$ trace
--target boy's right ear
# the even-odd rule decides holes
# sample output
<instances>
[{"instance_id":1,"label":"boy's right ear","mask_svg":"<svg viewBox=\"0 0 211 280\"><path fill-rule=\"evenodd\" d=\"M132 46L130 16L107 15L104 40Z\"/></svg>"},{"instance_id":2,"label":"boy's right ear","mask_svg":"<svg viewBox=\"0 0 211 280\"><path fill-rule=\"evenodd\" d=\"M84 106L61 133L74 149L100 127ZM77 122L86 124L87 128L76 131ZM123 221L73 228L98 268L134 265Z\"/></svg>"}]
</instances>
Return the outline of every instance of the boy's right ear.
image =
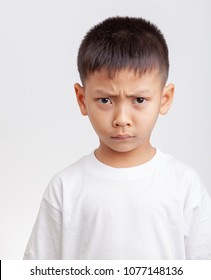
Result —
<instances>
[{"instance_id":1,"label":"boy's right ear","mask_svg":"<svg viewBox=\"0 0 211 280\"><path fill-rule=\"evenodd\" d=\"M85 94L84 89L80 84L76 83L75 85L74 83L74 87L76 95L77 100L80 110L82 114L82 115L86 116L87 114L86 106L85 101Z\"/></svg>"}]
</instances>

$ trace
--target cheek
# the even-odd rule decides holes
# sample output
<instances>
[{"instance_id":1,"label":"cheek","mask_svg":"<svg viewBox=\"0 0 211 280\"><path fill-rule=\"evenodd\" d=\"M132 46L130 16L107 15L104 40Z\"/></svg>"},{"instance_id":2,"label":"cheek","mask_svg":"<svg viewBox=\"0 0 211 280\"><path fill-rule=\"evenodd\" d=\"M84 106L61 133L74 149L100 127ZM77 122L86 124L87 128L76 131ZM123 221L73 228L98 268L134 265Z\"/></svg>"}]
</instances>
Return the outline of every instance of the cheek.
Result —
<instances>
[{"instance_id":1,"label":"cheek","mask_svg":"<svg viewBox=\"0 0 211 280\"><path fill-rule=\"evenodd\" d=\"M89 112L88 111L88 115L90 120L94 125L94 123L97 124L103 124L101 123L105 122L106 118L106 114L103 114L105 113L99 110L94 110Z\"/></svg>"},{"instance_id":2,"label":"cheek","mask_svg":"<svg viewBox=\"0 0 211 280\"><path fill-rule=\"evenodd\" d=\"M137 116L136 117L136 122L138 122L140 129L145 130L151 130L154 126L156 122L159 112L157 108L149 108L146 111L141 113Z\"/></svg>"},{"instance_id":3,"label":"cheek","mask_svg":"<svg viewBox=\"0 0 211 280\"><path fill-rule=\"evenodd\" d=\"M91 112L93 113L89 113L88 116L92 125L94 129L97 133L98 135L103 134L104 130L105 131L109 128L111 121L109 116L104 113L106 112Z\"/></svg>"}]
</instances>

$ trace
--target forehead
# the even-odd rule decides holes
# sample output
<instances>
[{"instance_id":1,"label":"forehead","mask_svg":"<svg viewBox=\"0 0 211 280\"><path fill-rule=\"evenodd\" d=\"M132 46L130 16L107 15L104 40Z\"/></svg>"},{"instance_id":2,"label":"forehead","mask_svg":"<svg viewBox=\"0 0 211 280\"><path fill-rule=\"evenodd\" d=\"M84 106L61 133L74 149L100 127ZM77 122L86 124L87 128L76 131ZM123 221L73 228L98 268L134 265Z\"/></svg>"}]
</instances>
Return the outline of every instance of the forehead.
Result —
<instances>
[{"instance_id":1,"label":"forehead","mask_svg":"<svg viewBox=\"0 0 211 280\"><path fill-rule=\"evenodd\" d=\"M95 88L103 89L111 91L127 90L132 91L138 89L142 90L143 89L149 89L153 90L153 88L162 88L162 80L159 71L155 70L149 71L141 75L140 74L128 69L123 69L118 71L117 71L111 76L109 72L105 70L96 71L90 74L89 75L85 82L85 88L88 89L97 89Z\"/></svg>"}]
</instances>

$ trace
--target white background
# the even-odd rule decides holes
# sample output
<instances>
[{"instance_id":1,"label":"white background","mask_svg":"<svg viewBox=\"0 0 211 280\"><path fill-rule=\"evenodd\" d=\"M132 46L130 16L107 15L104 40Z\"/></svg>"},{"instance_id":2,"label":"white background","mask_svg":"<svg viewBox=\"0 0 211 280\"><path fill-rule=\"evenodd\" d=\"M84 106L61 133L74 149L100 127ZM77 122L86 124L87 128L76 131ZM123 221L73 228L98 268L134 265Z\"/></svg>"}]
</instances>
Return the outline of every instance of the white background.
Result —
<instances>
[{"instance_id":1,"label":"white background","mask_svg":"<svg viewBox=\"0 0 211 280\"><path fill-rule=\"evenodd\" d=\"M170 71L169 82L175 82L176 90L174 103L168 115L160 117L152 138L152 144L165 152L170 153L195 168L205 183L211 195L211 127L210 123L211 119L211 31L211 1L201 0L196 1L186 0L169 1L159 0L137 0L123 1L103 0L76 1L68 0L1 0L0 5L0 259L21 259L23 254L37 214L42 195L49 181L54 174L97 147L98 140L89 123L88 119L81 116L76 103L73 84L79 81L76 65L77 51L80 43L87 30L107 17L119 15L143 17L158 25L164 34L169 46L170 56Z\"/></svg>"}]
</instances>

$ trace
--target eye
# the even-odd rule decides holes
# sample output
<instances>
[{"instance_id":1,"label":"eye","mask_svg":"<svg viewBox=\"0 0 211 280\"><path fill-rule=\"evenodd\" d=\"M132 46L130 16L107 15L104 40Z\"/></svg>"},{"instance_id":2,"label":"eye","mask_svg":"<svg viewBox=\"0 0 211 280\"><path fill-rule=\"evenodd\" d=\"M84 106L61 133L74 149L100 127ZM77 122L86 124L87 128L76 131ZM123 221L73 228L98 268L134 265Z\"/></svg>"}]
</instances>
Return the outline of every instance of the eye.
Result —
<instances>
[{"instance_id":1,"label":"eye","mask_svg":"<svg viewBox=\"0 0 211 280\"><path fill-rule=\"evenodd\" d=\"M104 104L111 104L112 103L110 99L108 98L99 98L98 101L99 103Z\"/></svg>"},{"instance_id":2,"label":"eye","mask_svg":"<svg viewBox=\"0 0 211 280\"><path fill-rule=\"evenodd\" d=\"M146 98L139 97L135 98L135 99L134 103L139 104L140 104L144 103L145 99Z\"/></svg>"}]
</instances>

